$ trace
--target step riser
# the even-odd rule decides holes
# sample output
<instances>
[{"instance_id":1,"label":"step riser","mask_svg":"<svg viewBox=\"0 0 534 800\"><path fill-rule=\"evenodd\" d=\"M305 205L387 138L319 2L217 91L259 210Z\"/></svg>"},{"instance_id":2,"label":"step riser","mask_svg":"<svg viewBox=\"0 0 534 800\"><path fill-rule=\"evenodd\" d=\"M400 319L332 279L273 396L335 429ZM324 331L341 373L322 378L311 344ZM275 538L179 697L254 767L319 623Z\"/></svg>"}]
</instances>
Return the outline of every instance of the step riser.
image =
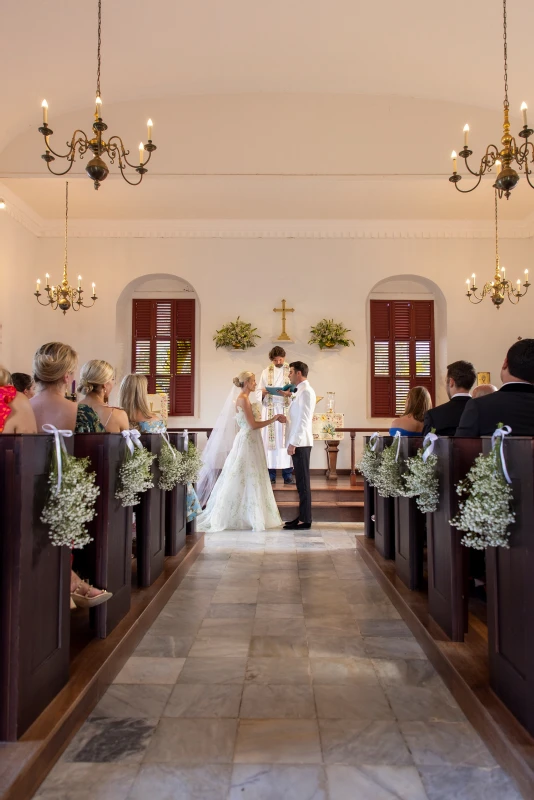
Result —
<instances>
[{"instance_id":1,"label":"step riser","mask_svg":"<svg viewBox=\"0 0 534 800\"><path fill-rule=\"evenodd\" d=\"M334 489L312 489L312 496L314 501L331 502L340 502L363 501L364 492L362 487L361 491L357 488L349 491L337 491ZM295 490L280 490L274 489L275 498L277 502L293 502L298 503L298 492Z\"/></svg>"},{"instance_id":2,"label":"step riser","mask_svg":"<svg viewBox=\"0 0 534 800\"><path fill-rule=\"evenodd\" d=\"M332 506L334 507L324 507L314 508L312 513L314 522L363 522L364 518L364 508L346 508ZM279 509L283 522L295 519L298 514L298 506L293 507L284 507Z\"/></svg>"}]
</instances>

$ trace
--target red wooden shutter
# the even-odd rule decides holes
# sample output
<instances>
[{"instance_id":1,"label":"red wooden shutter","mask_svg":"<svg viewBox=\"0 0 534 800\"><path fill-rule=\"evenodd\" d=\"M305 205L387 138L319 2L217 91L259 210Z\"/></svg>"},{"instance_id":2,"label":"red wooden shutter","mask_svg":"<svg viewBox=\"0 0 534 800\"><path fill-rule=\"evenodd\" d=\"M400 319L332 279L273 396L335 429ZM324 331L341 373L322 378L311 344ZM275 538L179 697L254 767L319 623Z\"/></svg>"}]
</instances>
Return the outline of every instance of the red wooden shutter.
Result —
<instances>
[{"instance_id":1,"label":"red wooden shutter","mask_svg":"<svg viewBox=\"0 0 534 800\"><path fill-rule=\"evenodd\" d=\"M371 416L388 417L399 416L404 412L406 397L409 390L415 386L425 386L429 391L434 402L435 389L434 376L434 316L433 301L402 301L372 300L370 305L371 337Z\"/></svg>"},{"instance_id":2,"label":"red wooden shutter","mask_svg":"<svg viewBox=\"0 0 534 800\"><path fill-rule=\"evenodd\" d=\"M194 348L195 326L195 300L141 300L133 300L132 372L144 374L148 377L148 393L166 393L169 397L169 414L177 416L192 416L194 412Z\"/></svg>"}]
</instances>

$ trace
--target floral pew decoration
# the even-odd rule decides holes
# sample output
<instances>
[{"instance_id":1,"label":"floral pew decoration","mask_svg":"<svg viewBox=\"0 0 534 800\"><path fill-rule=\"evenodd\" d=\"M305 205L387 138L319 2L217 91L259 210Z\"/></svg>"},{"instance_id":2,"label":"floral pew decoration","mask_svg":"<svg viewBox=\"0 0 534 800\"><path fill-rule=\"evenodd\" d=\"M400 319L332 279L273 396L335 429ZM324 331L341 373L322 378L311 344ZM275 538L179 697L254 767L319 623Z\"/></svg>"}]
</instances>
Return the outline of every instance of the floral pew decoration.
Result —
<instances>
[{"instance_id":1,"label":"floral pew decoration","mask_svg":"<svg viewBox=\"0 0 534 800\"><path fill-rule=\"evenodd\" d=\"M69 430L60 430L49 423L42 426L44 432L53 434L55 442L49 476L50 494L41 515L41 522L48 526L50 539L54 546L66 546L72 549L81 549L92 540L86 526L96 515L95 504L100 491L95 482L96 474L89 471L90 458L78 458L67 453L64 441L64 437L70 437L74 434Z\"/></svg>"},{"instance_id":2,"label":"floral pew decoration","mask_svg":"<svg viewBox=\"0 0 534 800\"><path fill-rule=\"evenodd\" d=\"M467 534L461 539L463 545L479 550L499 546L509 549L509 526L515 522L516 515L512 507L513 493L504 455L504 438L511 433L511 428L500 423L492 436L492 447L489 455L479 454L465 479L459 482L456 488L457 494L464 499L459 501L459 512L450 524Z\"/></svg>"},{"instance_id":3,"label":"floral pew decoration","mask_svg":"<svg viewBox=\"0 0 534 800\"><path fill-rule=\"evenodd\" d=\"M139 430L127 430L122 432L127 445L127 450L125 459L119 470L118 480L119 484L115 497L125 507L137 505L140 501L139 495L154 487L151 465L157 455L150 453L141 443Z\"/></svg>"},{"instance_id":4,"label":"floral pew decoration","mask_svg":"<svg viewBox=\"0 0 534 800\"><path fill-rule=\"evenodd\" d=\"M406 471L403 475L405 497L414 498L418 508L423 513L431 513L437 511L439 500L439 481L437 473L437 456L434 452L434 445L438 438L434 429L424 437L422 448L419 448L416 455L409 458L405 461Z\"/></svg>"},{"instance_id":5,"label":"floral pew decoration","mask_svg":"<svg viewBox=\"0 0 534 800\"><path fill-rule=\"evenodd\" d=\"M377 447L380 433L376 432L369 438L369 442L365 444L361 459L357 465L358 470L368 482L370 486L374 487L376 474L380 463L380 458L381 454L377 452Z\"/></svg>"},{"instance_id":6,"label":"floral pew decoration","mask_svg":"<svg viewBox=\"0 0 534 800\"><path fill-rule=\"evenodd\" d=\"M402 480L401 467L399 463L400 444L401 434L397 430L391 445L384 448L382 451L378 467L374 479L374 484L380 496L385 497L394 497L403 496L404 492L404 485Z\"/></svg>"}]
</instances>

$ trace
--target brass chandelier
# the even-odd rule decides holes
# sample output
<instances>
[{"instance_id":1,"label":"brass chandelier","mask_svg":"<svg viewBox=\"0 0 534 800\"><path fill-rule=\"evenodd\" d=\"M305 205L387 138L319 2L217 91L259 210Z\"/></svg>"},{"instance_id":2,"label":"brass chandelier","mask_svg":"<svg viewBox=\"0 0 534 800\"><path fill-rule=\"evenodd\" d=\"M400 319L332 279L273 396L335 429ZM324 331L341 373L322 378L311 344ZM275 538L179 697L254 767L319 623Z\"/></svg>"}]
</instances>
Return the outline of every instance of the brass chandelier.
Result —
<instances>
[{"instance_id":1,"label":"brass chandelier","mask_svg":"<svg viewBox=\"0 0 534 800\"><path fill-rule=\"evenodd\" d=\"M95 291L95 283L92 283L92 293L91 297L92 303L88 305L84 304L83 299L83 289L81 284L82 278L80 274L78 277L78 286L76 289L69 285L67 273L68 265L68 183L66 182L65 227L64 263L63 272L63 279L61 283L56 286L50 286L49 276L46 272L46 285L44 289L47 295L47 299L42 303L39 298L43 295L40 291L40 280L37 279L36 291L34 293L39 304L46 306L50 306L53 310L62 309L64 316L70 307L77 312L81 307L88 308L94 305L97 298Z\"/></svg>"},{"instance_id":2,"label":"brass chandelier","mask_svg":"<svg viewBox=\"0 0 534 800\"><path fill-rule=\"evenodd\" d=\"M101 183L108 175L109 169L101 156L106 154L112 165L117 159L120 172L125 181L131 185L138 185L147 171L146 167L156 146L152 141L152 120L148 119L148 140L146 144L139 143L139 164L132 164L127 158L131 151L126 150L121 137L116 135L104 141L101 135L108 129L102 118L102 101L100 87L101 57L101 0L98 0L98 32L96 97L93 130L93 138L89 139L82 130L76 129L67 145L69 151L65 154L59 154L51 148L49 138L54 132L48 125L48 105L46 100L42 101L43 116L43 125L38 129L45 139L45 153L41 156L45 161L50 172L55 175L64 175L70 171L78 153L81 160L89 150L93 156L86 166L85 171L94 183L94 188L98 189ZM67 159L68 166L63 172L54 172L50 165L56 158ZM138 172L139 179L135 181L129 180L124 173L127 166ZM144 160L145 150L149 157Z\"/></svg>"},{"instance_id":3,"label":"brass chandelier","mask_svg":"<svg viewBox=\"0 0 534 800\"><path fill-rule=\"evenodd\" d=\"M485 153L480 162L478 171L472 170L468 163L468 159L472 154L472 150L468 149L469 125L465 124L463 149L457 155L455 151L452 152L453 172L449 179L455 186L457 190L463 193L474 191L480 183L483 175L487 172L491 172L493 166L500 167L494 185L501 197L505 195L507 199L520 178L519 173L512 167L514 163L519 171L524 171L528 184L534 189L534 185L529 177L533 170L529 168L529 161L534 164L534 144L528 140L534 131L527 126L527 106L524 102L521 107L523 126L518 135L526 141L518 147L515 139L510 133L508 90L507 39L507 11L506 4L507 0L503 0L504 79L504 110L503 133L501 140L502 149L493 144L488 145ZM459 186L462 176L457 173L457 156L465 159L465 165L469 173L479 179L472 188L463 190Z\"/></svg>"},{"instance_id":4,"label":"brass chandelier","mask_svg":"<svg viewBox=\"0 0 534 800\"><path fill-rule=\"evenodd\" d=\"M476 279L474 272L471 279L467 279L467 296L471 303L478 304L488 295L498 310L506 297L514 304L518 303L520 298L526 294L530 285L528 278L528 269L525 269L525 283L523 284L524 292L521 291L521 284L518 278L516 289L511 282L505 277L505 267L500 267L498 237L498 190L495 188L495 244L496 258L495 275L492 281L487 282L484 286L480 294L476 294L479 290L475 283Z\"/></svg>"}]
</instances>

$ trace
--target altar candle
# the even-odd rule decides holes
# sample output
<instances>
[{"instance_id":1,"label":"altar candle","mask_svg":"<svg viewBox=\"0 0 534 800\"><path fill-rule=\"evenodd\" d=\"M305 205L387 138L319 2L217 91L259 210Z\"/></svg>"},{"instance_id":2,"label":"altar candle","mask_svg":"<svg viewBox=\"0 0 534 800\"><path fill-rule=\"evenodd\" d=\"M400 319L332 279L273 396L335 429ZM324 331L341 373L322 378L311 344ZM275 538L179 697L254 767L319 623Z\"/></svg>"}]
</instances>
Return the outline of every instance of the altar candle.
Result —
<instances>
[{"instance_id":1,"label":"altar candle","mask_svg":"<svg viewBox=\"0 0 534 800\"><path fill-rule=\"evenodd\" d=\"M521 106L522 119L524 128L525 127L527 127L527 113L528 107L527 105L524 101Z\"/></svg>"},{"instance_id":2,"label":"altar candle","mask_svg":"<svg viewBox=\"0 0 534 800\"><path fill-rule=\"evenodd\" d=\"M468 144L469 129L469 125L467 124L466 124L463 129L464 135L464 147L467 148Z\"/></svg>"},{"instance_id":3,"label":"altar candle","mask_svg":"<svg viewBox=\"0 0 534 800\"><path fill-rule=\"evenodd\" d=\"M453 172L456 173L457 171L457 156L456 151L453 150L451 156L453 164Z\"/></svg>"},{"instance_id":4,"label":"altar candle","mask_svg":"<svg viewBox=\"0 0 534 800\"><path fill-rule=\"evenodd\" d=\"M153 123L151 119L149 119L147 123L148 133L148 140L151 141L152 137L152 133Z\"/></svg>"},{"instance_id":5,"label":"altar candle","mask_svg":"<svg viewBox=\"0 0 534 800\"><path fill-rule=\"evenodd\" d=\"M42 102L43 118L43 125L47 127L48 119L48 104L45 98Z\"/></svg>"}]
</instances>

